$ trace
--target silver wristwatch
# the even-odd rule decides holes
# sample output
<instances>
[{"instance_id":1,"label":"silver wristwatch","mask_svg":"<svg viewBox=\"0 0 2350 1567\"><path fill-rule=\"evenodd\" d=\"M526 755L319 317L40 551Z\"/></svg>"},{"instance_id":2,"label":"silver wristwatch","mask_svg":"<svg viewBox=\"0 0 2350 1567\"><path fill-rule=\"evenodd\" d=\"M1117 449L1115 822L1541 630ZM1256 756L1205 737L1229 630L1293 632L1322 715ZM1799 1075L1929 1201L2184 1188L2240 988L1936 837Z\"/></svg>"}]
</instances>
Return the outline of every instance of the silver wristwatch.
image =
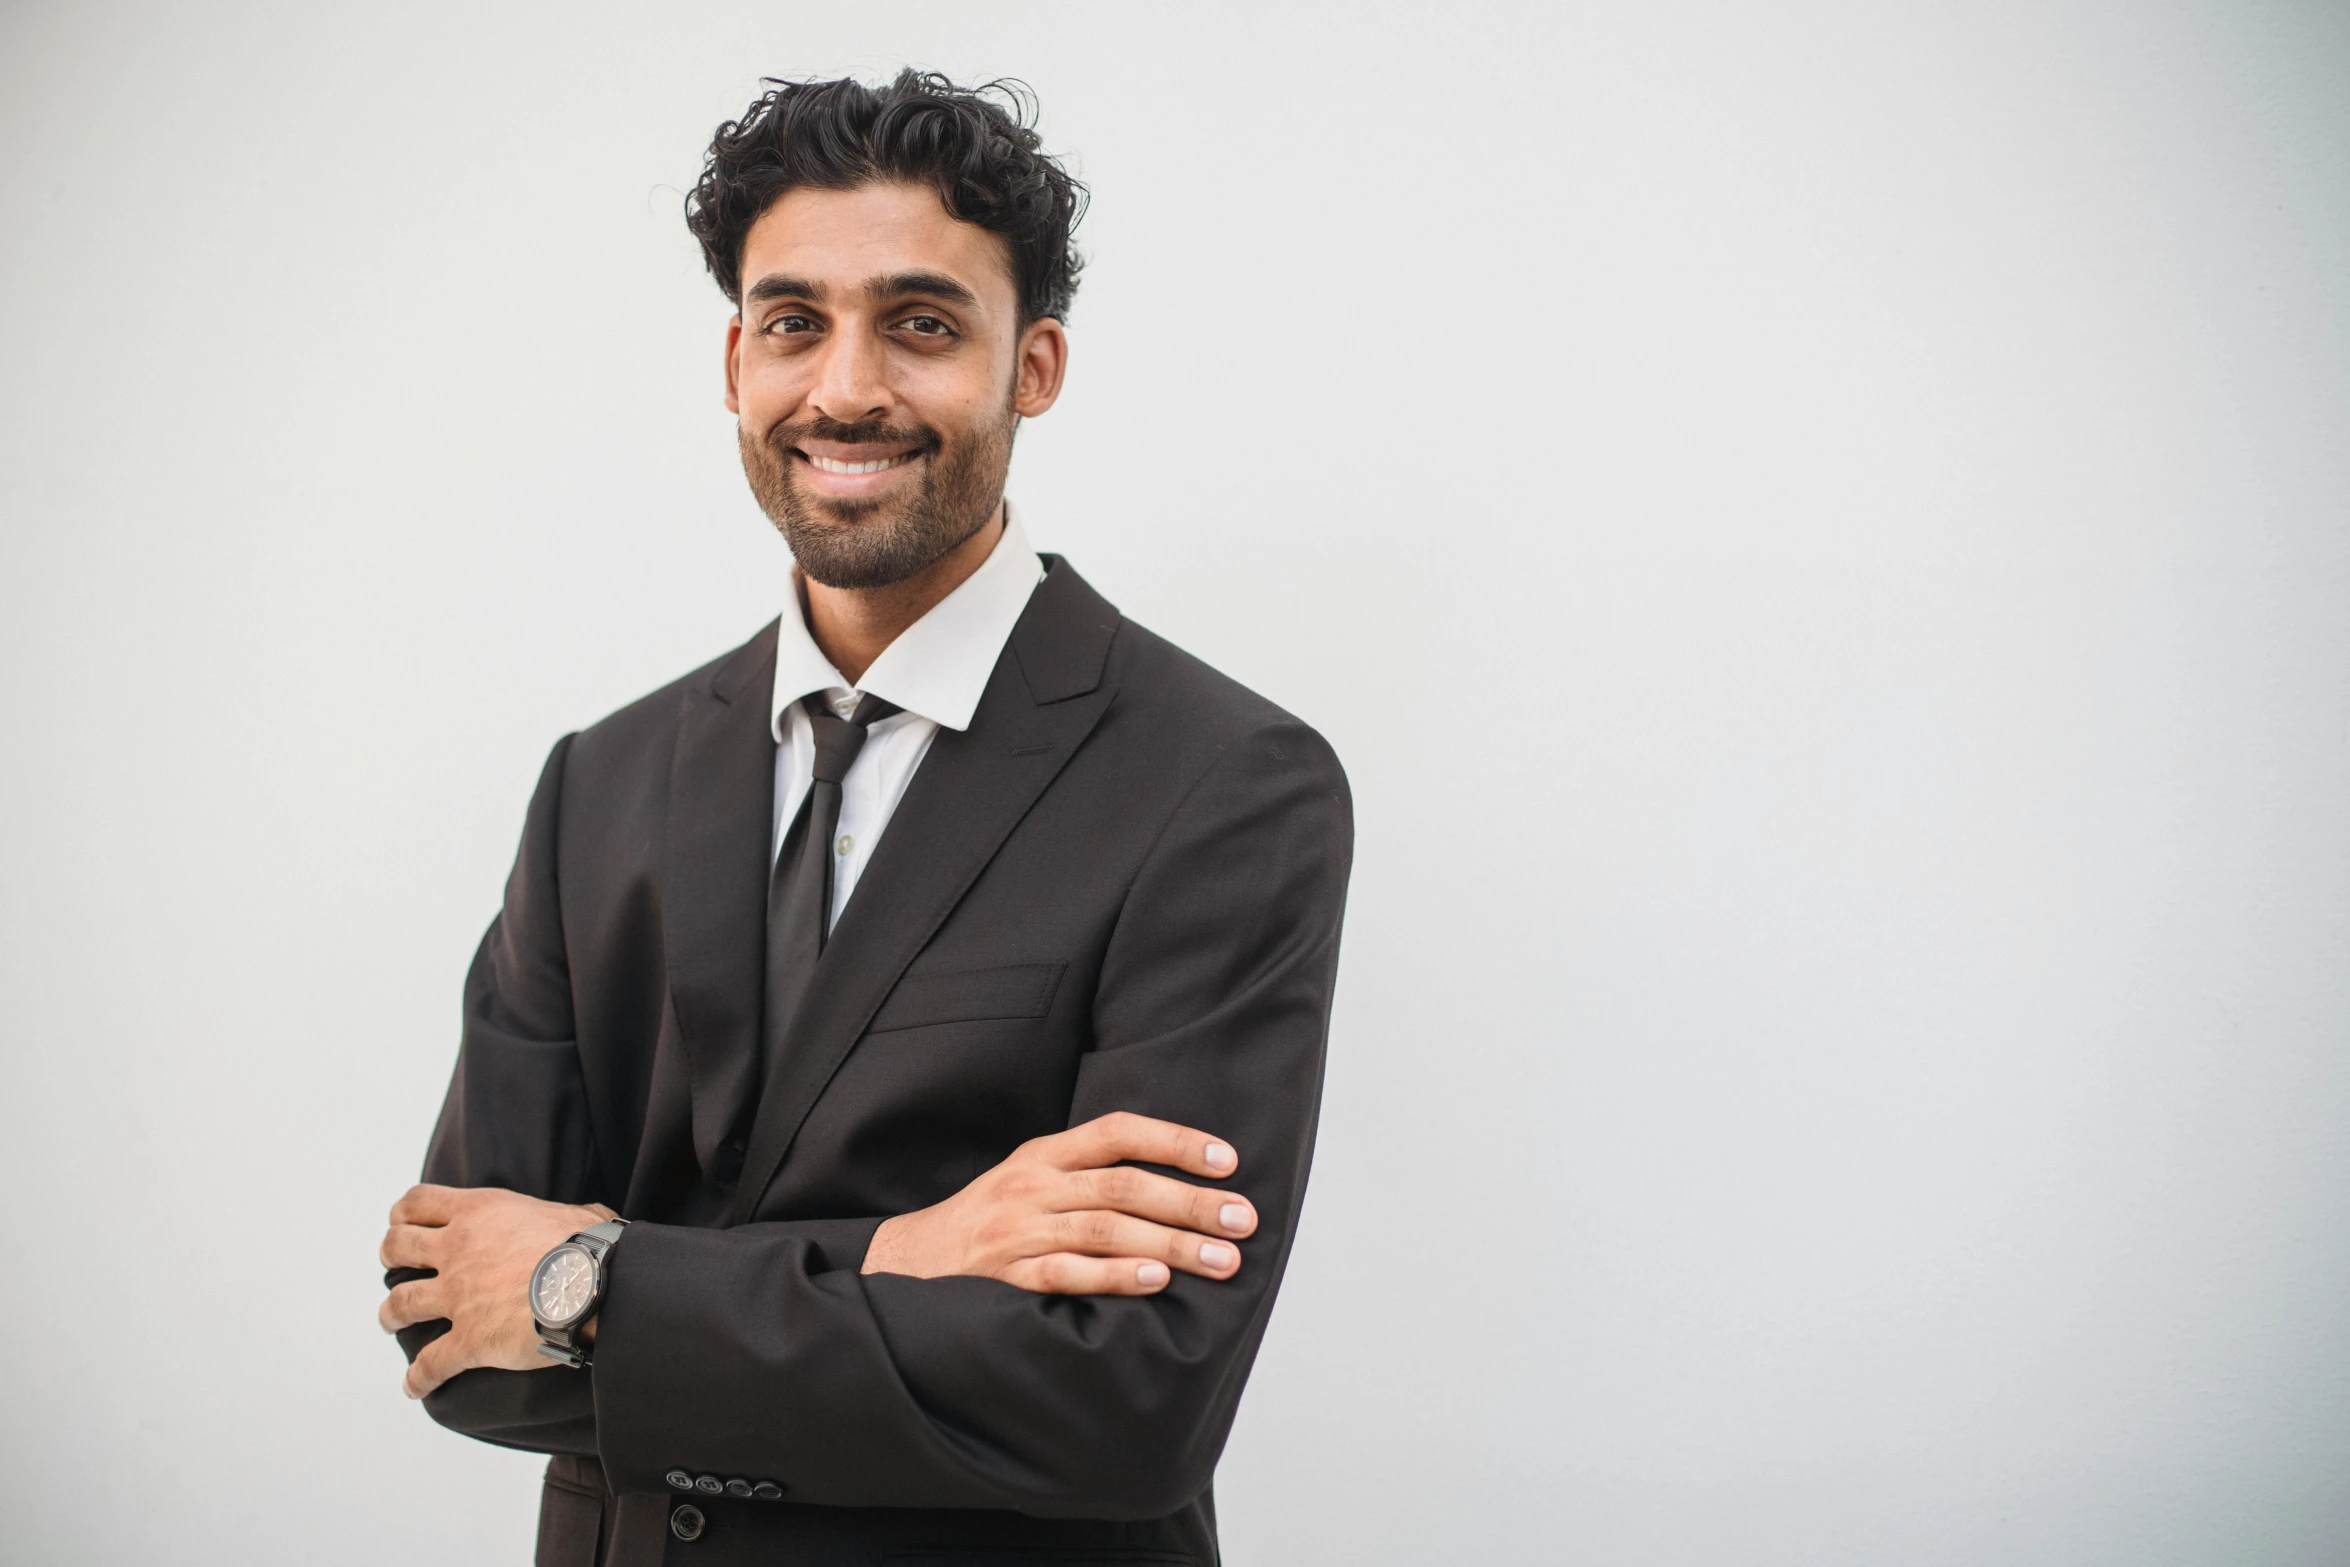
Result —
<instances>
[{"instance_id":1,"label":"silver wristwatch","mask_svg":"<svg viewBox=\"0 0 2350 1567\"><path fill-rule=\"evenodd\" d=\"M529 1284L529 1301L540 1340L539 1354L575 1369L590 1364L589 1347L579 1338L579 1330L596 1315L606 1292L606 1257L628 1222L616 1219L594 1225L552 1248L534 1268Z\"/></svg>"}]
</instances>

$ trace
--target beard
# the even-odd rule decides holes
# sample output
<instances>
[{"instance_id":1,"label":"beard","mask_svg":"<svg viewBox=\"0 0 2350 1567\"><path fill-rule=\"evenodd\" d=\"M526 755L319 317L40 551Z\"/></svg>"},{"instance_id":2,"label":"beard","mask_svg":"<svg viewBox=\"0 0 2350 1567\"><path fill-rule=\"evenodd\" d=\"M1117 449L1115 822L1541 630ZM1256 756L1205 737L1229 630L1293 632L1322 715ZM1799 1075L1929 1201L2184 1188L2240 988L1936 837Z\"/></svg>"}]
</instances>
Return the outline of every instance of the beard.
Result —
<instances>
[{"instance_id":1,"label":"beard","mask_svg":"<svg viewBox=\"0 0 2350 1567\"><path fill-rule=\"evenodd\" d=\"M801 570L812 580L835 589L874 589L903 581L927 568L975 534L992 517L1001 498L1018 420L1008 398L1000 419L949 439L933 428L872 422L850 425L822 416L772 427L762 439L738 425L738 442L748 483L762 509L782 533ZM800 484L797 445L810 440L916 450L923 470L919 486L898 496L842 498L814 494Z\"/></svg>"}]
</instances>

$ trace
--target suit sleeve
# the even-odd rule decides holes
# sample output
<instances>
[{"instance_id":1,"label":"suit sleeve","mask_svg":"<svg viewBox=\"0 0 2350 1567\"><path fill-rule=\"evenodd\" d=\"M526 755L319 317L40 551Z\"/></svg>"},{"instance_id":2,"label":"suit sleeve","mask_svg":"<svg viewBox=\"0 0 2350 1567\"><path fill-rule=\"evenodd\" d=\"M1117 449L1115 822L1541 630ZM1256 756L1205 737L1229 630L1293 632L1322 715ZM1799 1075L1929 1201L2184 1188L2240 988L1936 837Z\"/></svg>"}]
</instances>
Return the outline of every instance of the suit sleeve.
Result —
<instances>
[{"instance_id":1,"label":"suit sleeve","mask_svg":"<svg viewBox=\"0 0 2350 1567\"><path fill-rule=\"evenodd\" d=\"M500 913L480 944L466 983L459 1057L423 1165L424 1182L459 1187L502 1187L558 1202L610 1201L594 1188L596 1164L574 1029L556 878L556 838L566 762L573 737L568 735L553 748L533 796ZM439 1423L488 1442L542 1452L592 1455L596 1449L592 1394L585 1375L551 1367L542 1373L481 1369L455 1376L425 1400L426 1411ZM399 1341L410 1360L450 1325L438 1319L402 1330ZM387 1285L430 1276L429 1270L399 1269L387 1275Z\"/></svg>"},{"instance_id":2,"label":"suit sleeve","mask_svg":"<svg viewBox=\"0 0 2350 1567\"><path fill-rule=\"evenodd\" d=\"M484 936L466 980L459 1055L421 1174L426 1183L463 1187L498 1187L553 1201L622 1207L622 1194L605 1189L577 1047L570 971L559 899L558 834L572 735L555 745L534 791L500 913ZM592 1457L598 1449L592 1371L550 1366L528 1372L479 1367L452 1378L423 1401L428 1415L444 1426L494 1444L545 1453ZM839 1219L788 1226L816 1270L857 1269L879 1219ZM450 1325L436 1319L401 1330L398 1340L410 1361ZM386 1274L386 1286L432 1276L428 1269L396 1269Z\"/></svg>"},{"instance_id":3,"label":"suit sleeve","mask_svg":"<svg viewBox=\"0 0 2350 1567\"><path fill-rule=\"evenodd\" d=\"M983 1278L916 1279L832 1269L784 1225L717 1231L638 1225L616 1249L598 1341L595 1399L602 1462L616 1489L659 1490L670 1468L776 1480L793 1500L839 1505L1009 1508L1041 1516L1148 1519L1177 1510L1208 1485L1268 1318L1295 1230L1312 1148L1353 831L1344 774L1319 735L1283 719L1235 741L1192 789L1140 867L1106 951L1095 1003L1096 1046L1080 1069L1070 1124L1122 1109L1215 1131L1242 1153L1236 1186L1261 1215L1235 1279L1217 1282L1180 1273L1155 1297L1045 1296Z\"/></svg>"}]
</instances>

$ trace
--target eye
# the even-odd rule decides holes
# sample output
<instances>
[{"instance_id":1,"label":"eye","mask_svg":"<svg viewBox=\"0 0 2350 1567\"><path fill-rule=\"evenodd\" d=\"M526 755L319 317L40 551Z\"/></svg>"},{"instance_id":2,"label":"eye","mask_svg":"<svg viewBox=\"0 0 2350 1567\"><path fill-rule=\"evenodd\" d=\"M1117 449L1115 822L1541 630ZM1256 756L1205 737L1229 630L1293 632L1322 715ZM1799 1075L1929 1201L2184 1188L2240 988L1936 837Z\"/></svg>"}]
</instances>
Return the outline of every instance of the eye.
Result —
<instances>
[{"instance_id":1,"label":"eye","mask_svg":"<svg viewBox=\"0 0 2350 1567\"><path fill-rule=\"evenodd\" d=\"M919 336L952 336L953 329L941 319L932 315L917 315L905 319L900 325Z\"/></svg>"},{"instance_id":2,"label":"eye","mask_svg":"<svg viewBox=\"0 0 2350 1567\"><path fill-rule=\"evenodd\" d=\"M769 320L763 330L770 334L798 334L816 330L816 323L805 314L786 311Z\"/></svg>"}]
</instances>

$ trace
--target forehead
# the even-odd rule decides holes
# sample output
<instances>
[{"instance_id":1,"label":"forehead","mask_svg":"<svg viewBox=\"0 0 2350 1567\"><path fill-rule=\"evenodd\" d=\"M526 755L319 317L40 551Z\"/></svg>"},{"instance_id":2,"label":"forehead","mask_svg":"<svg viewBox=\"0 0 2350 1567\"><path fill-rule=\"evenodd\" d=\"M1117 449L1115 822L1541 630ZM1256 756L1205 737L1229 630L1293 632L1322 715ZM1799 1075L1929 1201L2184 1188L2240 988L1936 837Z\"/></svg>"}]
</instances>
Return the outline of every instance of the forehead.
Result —
<instances>
[{"instance_id":1,"label":"forehead","mask_svg":"<svg viewBox=\"0 0 2350 1567\"><path fill-rule=\"evenodd\" d=\"M768 275L794 276L841 289L856 288L871 279L913 272L940 272L967 286L977 297L1010 311L1015 293L1008 245L999 235L950 215L930 188L909 184L877 182L847 190L793 189L777 200L756 221L745 238L740 279L746 289Z\"/></svg>"}]
</instances>

